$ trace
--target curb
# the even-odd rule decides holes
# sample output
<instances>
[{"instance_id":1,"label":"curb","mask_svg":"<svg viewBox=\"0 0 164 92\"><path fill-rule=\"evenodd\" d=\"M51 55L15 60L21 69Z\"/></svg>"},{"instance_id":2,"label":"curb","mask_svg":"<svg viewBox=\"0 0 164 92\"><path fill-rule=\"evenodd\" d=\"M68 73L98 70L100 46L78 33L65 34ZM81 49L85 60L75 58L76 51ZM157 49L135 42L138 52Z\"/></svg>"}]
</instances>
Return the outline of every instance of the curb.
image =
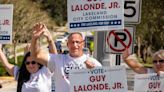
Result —
<instances>
[{"instance_id":1,"label":"curb","mask_svg":"<svg viewBox=\"0 0 164 92\"><path fill-rule=\"evenodd\" d=\"M1 86L3 84L9 83L15 81L14 78L15 77L5 76L1 76L0 78L0 82Z\"/></svg>"}]
</instances>

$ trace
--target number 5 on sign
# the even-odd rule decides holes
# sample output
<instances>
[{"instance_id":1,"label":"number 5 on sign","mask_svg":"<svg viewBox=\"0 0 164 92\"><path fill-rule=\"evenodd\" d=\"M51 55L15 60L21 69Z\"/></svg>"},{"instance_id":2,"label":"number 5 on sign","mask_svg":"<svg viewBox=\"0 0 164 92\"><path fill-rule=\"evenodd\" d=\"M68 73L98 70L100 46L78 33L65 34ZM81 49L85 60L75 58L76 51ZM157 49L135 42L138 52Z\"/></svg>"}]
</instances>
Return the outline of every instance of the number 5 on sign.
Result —
<instances>
[{"instance_id":1,"label":"number 5 on sign","mask_svg":"<svg viewBox=\"0 0 164 92\"><path fill-rule=\"evenodd\" d=\"M124 5L124 15L125 23L128 24L139 24L140 23L141 15L141 4L142 0L125 0Z\"/></svg>"}]
</instances>

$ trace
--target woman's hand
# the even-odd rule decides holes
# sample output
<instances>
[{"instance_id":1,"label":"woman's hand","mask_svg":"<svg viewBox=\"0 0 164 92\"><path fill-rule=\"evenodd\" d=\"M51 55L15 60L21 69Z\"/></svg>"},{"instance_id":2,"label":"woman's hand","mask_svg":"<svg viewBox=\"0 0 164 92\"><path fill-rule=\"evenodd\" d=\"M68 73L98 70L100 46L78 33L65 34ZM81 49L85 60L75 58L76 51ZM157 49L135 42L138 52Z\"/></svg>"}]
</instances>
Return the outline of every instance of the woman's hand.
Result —
<instances>
[{"instance_id":1,"label":"woman's hand","mask_svg":"<svg viewBox=\"0 0 164 92\"><path fill-rule=\"evenodd\" d=\"M127 60L125 59L130 55L129 52L128 48L126 48L122 55L123 60Z\"/></svg>"}]
</instances>

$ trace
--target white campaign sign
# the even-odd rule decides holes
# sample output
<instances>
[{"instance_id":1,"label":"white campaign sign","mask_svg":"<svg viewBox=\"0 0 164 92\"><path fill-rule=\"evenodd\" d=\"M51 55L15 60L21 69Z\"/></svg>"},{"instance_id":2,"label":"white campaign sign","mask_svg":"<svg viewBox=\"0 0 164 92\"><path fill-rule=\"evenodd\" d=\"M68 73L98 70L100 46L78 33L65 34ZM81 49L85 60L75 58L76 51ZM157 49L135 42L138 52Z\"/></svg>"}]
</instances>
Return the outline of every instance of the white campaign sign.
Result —
<instances>
[{"instance_id":1,"label":"white campaign sign","mask_svg":"<svg viewBox=\"0 0 164 92\"><path fill-rule=\"evenodd\" d=\"M134 88L134 92L164 92L164 74L159 76L156 75L158 74L153 73L151 74L141 74L135 75Z\"/></svg>"},{"instance_id":2,"label":"white campaign sign","mask_svg":"<svg viewBox=\"0 0 164 92\"><path fill-rule=\"evenodd\" d=\"M70 77L69 75L70 81L70 92L127 92L127 80L125 68L126 67L120 66L116 67L103 67L91 69L86 69L74 70L70 71Z\"/></svg>"},{"instance_id":3,"label":"white campaign sign","mask_svg":"<svg viewBox=\"0 0 164 92\"><path fill-rule=\"evenodd\" d=\"M1 4L0 5L0 42L1 44L12 43L12 28L13 14L13 5L11 4L6 5L5 3L5 5Z\"/></svg>"},{"instance_id":4,"label":"white campaign sign","mask_svg":"<svg viewBox=\"0 0 164 92\"><path fill-rule=\"evenodd\" d=\"M96 31L110 30L119 29L123 29L124 25L124 0L67 0L68 4L67 2L68 22L69 30L72 31L91 31L89 30Z\"/></svg>"},{"instance_id":5,"label":"white campaign sign","mask_svg":"<svg viewBox=\"0 0 164 92\"><path fill-rule=\"evenodd\" d=\"M110 31L106 33L106 43L105 48L106 46L105 50L107 53L118 54L124 53L122 52L125 51L126 48L129 48L130 53L134 52L133 51L134 45L133 47L134 38L135 26L126 26L124 30L110 30Z\"/></svg>"},{"instance_id":6,"label":"white campaign sign","mask_svg":"<svg viewBox=\"0 0 164 92\"><path fill-rule=\"evenodd\" d=\"M55 74L53 74L51 78L51 92L55 92Z\"/></svg>"}]
</instances>

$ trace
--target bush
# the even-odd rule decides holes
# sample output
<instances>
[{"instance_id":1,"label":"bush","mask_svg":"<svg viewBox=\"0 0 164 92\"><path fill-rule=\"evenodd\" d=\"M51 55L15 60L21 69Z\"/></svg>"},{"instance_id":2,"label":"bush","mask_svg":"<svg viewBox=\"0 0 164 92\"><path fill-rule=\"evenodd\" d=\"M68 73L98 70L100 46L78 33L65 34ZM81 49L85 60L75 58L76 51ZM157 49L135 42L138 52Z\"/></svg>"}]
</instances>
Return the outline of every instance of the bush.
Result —
<instances>
[{"instance_id":1,"label":"bush","mask_svg":"<svg viewBox=\"0 0 164 92\"><path fill-rule=\"evenodd\" d=\"M23 59L24 56L19 56L17 57L18 59L18 64L15 64L14 59L15 58L8 59L8 61L12 64L16 65L21 66ZM9 75L1 63L0 64L0 76L8 76Z\"/></svg>"},{"instance_id":2,"label":"bush","mask_svg":"<svg viewBox=\"0 0 164 92\"><path fill-rule=\"evenodd\" d=\"M5 69L1 64L0 66L0 76L8 75L7 71Z\"/></svg>"}]
</instances>

